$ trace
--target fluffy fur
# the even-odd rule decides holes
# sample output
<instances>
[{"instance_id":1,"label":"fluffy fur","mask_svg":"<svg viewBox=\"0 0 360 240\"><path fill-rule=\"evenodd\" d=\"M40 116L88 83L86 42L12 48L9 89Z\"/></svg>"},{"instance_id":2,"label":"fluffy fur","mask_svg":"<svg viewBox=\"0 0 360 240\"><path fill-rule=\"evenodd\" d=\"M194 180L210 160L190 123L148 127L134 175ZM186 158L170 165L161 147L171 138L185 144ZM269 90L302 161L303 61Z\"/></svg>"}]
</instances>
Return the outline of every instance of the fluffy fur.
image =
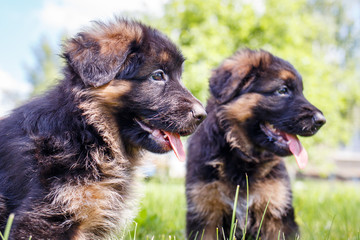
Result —
<instances>
[{"instance_id":1,"label":"fluffy fur","mask_svg":"<svg viewBox=\"0 0 360 240\"><path fill-rule=\"evenodd\" d=\"M13 111L10 115L0 121L0 230L3 231L9 214L14 212L15 218L10 235L11 239L57 239L103 239L120 230L134 217L135 195L136 185L134 181L136 168L139 164L139 155L143 149L159 153L171 150L169 139L165 138L164 131L185 135L191 134L206 115L202 106L180 82L182 66L184 59L177 47L166 37L158 31L135 21L117 19L109 23L97 22L90 28L77 35L65 43L63 56L66 61L63 80L50 91Z\"/></svg>"},{"instance_id":2,"label":"fluffy fur","mask_svg":"<svg viewBox=\"0 0 360 240\"><path fill-rule=\"evenodd\" d=\"M298 233L298 227L294 220L294 210L292 204L292 196L288 174L283 161L282 156L290 155L289 147L277 139L283 138L284 132L295 135L309 136L315 134L320 127L325 123L325 119L320 111L306 100L302 93L303 87L301 77L291 64L265 51L253 51L245 48L224 61L213 73L210 79L210 86L211 96L208 101L207 106L208 117L196 131L189 141L186 182L187 208L187 233L188 239L199 239L204 233L204 239L209 240L216 239L216 227L221 234L223 228L227 240L229 236L236 186L240 185L240 193L236 211L238 223L236 235L236 239L242 239L242 231L246 228L247 237L255 238L268 200L269 204L260 233L261 239L277 239L279 234L289 239ZM263 131L268 124L272 124L281 134L275 138ZM248 221L245 223L246 215L247 195L246 174L249 182L249 210Z\"/></svg>"}]
</instances>

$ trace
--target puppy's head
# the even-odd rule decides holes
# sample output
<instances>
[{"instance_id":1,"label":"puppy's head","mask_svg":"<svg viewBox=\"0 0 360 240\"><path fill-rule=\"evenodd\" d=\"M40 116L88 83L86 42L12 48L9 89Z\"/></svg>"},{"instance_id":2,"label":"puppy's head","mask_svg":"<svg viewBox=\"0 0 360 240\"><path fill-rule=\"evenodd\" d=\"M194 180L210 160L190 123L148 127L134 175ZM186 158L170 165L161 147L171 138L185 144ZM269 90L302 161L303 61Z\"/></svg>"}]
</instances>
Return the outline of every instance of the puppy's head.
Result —
<instances>
[{"instance_id":1,"label":"puppy's head","mask_svg":"<svg viewBox=\"0 0 360 240\"><path fill-rule=\"evenodd\" d=\"M99 23L89 30L80 33L66 44L64 55L70 68L77 77L74 81L80 81L83 87L93 92L95 97L115 118L123 141L127 142L154 152L165 152L173 149L181 158L184 156L179 137L191 134L206 116L206 112L201 104L180 82L184 58L175 45L164 35L158 31L135 21L130 21L118 18L115 22L107 24Z\"/></svg>"},{"instance_id":2,"label":"puppy's head","mask_svg":"<svg viewBox=\"0 0 360 240\"><path fill-rule=\"evenodd\" d=\"M316 133L326 121L321 111L307 101L303 94L303 85L301 77L291 64L265 51L254 51L247 49L238 52L230 58L226 59L220 67L215 70L210 80L210 89L217 105L220 105L219 118L225 123L232 134L229 141L240 141L242 146L249 151L264 149L277 155L284 156L294 154L301 168L305 166L307 161L307 155L296 135L310 136Z\"/></svg>"}]
</instances>

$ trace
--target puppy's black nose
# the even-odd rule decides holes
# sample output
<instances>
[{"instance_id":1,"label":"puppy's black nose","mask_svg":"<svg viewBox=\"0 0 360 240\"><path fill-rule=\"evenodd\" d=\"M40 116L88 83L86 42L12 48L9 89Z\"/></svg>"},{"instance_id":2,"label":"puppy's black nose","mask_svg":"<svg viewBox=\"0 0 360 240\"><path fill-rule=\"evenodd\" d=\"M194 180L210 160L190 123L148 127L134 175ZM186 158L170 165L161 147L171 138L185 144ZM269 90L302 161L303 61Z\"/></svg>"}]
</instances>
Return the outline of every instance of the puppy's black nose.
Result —
<instances>
[{"instance_id":1,"label":"puppy's black nose","mask_svg":"<svg viewBox=\"0 0 360 240\"><path fill-rule=\"evenodd\" d=\"M320 112L316 112L313 117L312 120L313 118L313 122L316 127L319 128L325 124L326 123L326 119Z\"/></svg>"},{"instance_id":2,"label":"puppy's black nose","mask_svg":"<svg viewBox=\"0 0 360 240\"><path fill-rule=\"evenodd\" d=\"M207 114L204 108L200 103L196 103L196 105L195 103L192 110L191 110L193 118L195 119L197 125L198 124L199 124L206 118Z\"/></svg>"}]
</instances>

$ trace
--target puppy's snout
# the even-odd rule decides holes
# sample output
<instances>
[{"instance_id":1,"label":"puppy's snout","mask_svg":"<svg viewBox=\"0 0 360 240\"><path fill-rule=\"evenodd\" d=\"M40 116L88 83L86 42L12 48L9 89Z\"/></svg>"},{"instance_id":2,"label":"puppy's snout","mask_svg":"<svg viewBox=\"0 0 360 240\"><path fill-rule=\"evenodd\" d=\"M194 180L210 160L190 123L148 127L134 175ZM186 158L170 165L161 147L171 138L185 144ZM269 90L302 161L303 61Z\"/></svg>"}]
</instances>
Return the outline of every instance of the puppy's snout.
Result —
<instances>
[{"instance_id":1,"label":"puppy's snout","mask_svg":"<svg viewBox=\"0 0 360 240\"><path fill-rule=\"evenodd\" d=\"M193 117L197 125L198 123L198 125L206 118L207 114L204 108L200 103L195 103L191 111Z\"/></svg>"},{"instance_id":2,"label":"puppy's snout","mask_svg":"<svg viewBox=\"0 0 360 240\"><path fill-rule=\"evenodd\" d=\"M313 116L312 118L313 122L313 124L317 127L315 128L319 128L321 127L326 123L326 119L322 113L318 112L316 112Z\"/></svg>"}]
</instances>

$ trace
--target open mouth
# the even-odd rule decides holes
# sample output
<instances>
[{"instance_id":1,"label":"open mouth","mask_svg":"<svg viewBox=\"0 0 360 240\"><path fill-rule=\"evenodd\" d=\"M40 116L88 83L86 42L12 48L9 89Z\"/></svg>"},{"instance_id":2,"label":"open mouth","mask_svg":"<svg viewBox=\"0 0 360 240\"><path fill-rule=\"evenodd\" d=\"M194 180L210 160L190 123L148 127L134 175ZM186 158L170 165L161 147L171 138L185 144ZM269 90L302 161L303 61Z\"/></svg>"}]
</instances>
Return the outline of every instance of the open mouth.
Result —
<instances>
[{"instance_id":1,"label":"open mouth","mask_svg":"<svg viewBox=\"0 0 360 240\"><path fill-rule=\"evenodd\" d=\"M288 149L294 156L300 169L304 169L307 164L308 160L308 156L306 151L299 140L296 135L290 134L275 128L271 123L265 122L264 124L260 124L260 128L265 134L268 138L269 141L275 144L279 147L284 149Z\"/></svg>"},{"instance_id":2,"label":"open mouth","mask_svg":"<svg viewBox=\"0 0 360 240\"><path fill-rule=\"evenodd\" d=\"M169 132L161 129L157 129L153 127L147 122L144 120L140 121L139 119L134 119L137 124L145 131L149 133L149 137L153 140L165 150L168 151L173 150L176 156L179 160L179 161L184 162L186 158L185 150L181 141L180 136L185 136L191 134L186 131L180 132L179 133L173 132Z\"/></svg>"}]
</instances>

